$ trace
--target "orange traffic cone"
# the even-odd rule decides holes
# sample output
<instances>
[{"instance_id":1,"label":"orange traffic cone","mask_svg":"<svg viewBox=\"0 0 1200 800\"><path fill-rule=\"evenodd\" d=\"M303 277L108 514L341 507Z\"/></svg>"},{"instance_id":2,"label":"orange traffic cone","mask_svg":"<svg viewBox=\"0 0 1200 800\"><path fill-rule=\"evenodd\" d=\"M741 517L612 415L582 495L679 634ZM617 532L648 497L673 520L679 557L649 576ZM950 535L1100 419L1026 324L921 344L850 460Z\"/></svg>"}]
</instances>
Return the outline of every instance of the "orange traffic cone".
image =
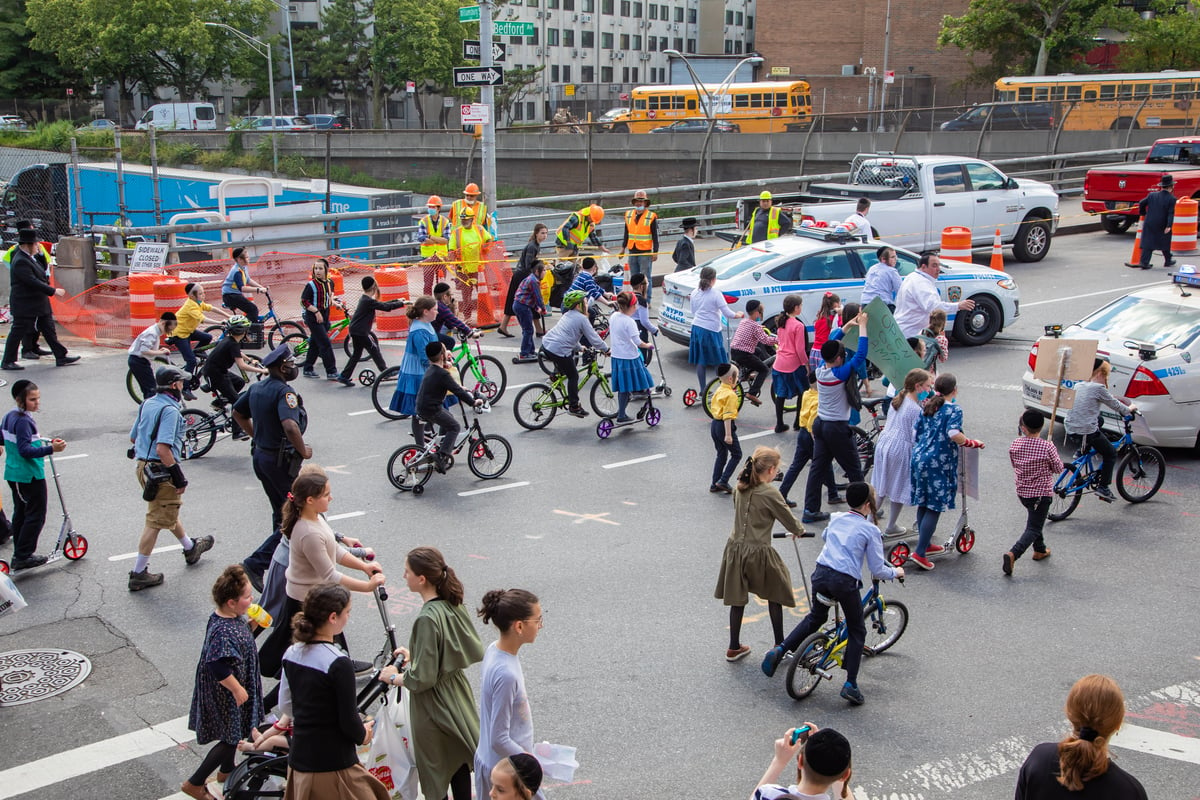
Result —
<instances>
[{"instance_id":1,"label":"orange traffic cone","mask_svg":"<svg viewBox=\"0 0 1200 800\"><path fill-rule=\"evenodd\" d=\"M623 266L623 291L632 291L631 282L631 271L628 259Z\"/></svg>"},{"instance_id":2,"label":"orange traffic cone","mask_svg":"<svg viewBox=\"0 0 1200 800\"><path fill-rule=\"evenodd\" d=\"M496 324L495 311L491 298L486 275L483 270L479 270L481 277L477 285L477 327L491 326Z\"/></svg>"},{"instance_id":3,"label":"orange traffic cone","mask_svg":"<svg viewBox=\"0 0 1200 800\"><path fill-rule=\"evenodd\" d=\"M1001 230L998 226L995 233L990 263L990 268L999 271L1004 271L1004 263L1001 236Z\"/></svg>"},{"instance_id":4,"label":"orange traffic cone","mask_svg":"<svg viewBox=\"0 0 1200 800\"><path fill-rule=\"evenodd\" d=\"M1142 235L1143 219L1139 217L1135 237L1132 254L1129 262L1126 262L1126 266L1131 267L1140 266L1141 254L1141 239Z\"/></svg>"}]
</instances>

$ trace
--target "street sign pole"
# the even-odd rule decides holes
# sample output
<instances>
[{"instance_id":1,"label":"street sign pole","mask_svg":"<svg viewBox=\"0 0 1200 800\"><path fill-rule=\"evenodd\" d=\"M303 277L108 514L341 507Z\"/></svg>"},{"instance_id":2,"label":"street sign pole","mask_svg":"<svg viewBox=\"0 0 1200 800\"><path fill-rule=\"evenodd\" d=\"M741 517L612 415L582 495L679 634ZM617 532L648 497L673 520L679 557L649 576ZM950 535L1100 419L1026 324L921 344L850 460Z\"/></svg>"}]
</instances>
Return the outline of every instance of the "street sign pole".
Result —
<instances>
[{"instance_id":1,"label":"street sign pole","mask_svg":"<svg viewBox=\"0 0 1200 800\"><path fill-rule=\"evenodd\" d=\"M481 87L481 101L488 109L490 117L489 122L483 125L481 141L484 198L490 212L495 213L497 196L496 171L496 139L495 132L498 119L494 106L494 88L490 85ZM490 0L482 0L479 5L480 13L480 67L485 71L490 71L493 66L493 29L492 8Z\"/></svg>"}]
</instances>

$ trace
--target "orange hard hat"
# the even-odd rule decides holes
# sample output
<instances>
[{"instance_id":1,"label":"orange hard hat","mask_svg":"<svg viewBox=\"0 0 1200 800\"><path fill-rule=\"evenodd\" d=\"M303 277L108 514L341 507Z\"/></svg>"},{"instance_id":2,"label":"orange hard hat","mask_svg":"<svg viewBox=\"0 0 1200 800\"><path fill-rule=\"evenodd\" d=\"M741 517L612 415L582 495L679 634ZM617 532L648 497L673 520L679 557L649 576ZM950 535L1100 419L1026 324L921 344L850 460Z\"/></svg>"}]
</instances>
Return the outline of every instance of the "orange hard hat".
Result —
<instances>
[{"instance_id":1,"label":"orange hard hat","mask_svg":"<svg viewBox=\"0 0 1200 800\"><path fill-rule=\"evenodd\" d=\"M442 207L443 203L442 199L438 195L430 196L427 202L427 207L435 207L439 208Z\"/></svg>"},{"instance_id":2,"label":"orange hard hat","mask_svg":"<svg viewBox=\"0 0 1200 800\"><path fill-rule=\"evenodd\" d=\"M478 185L472 182L466 185L463 191L463 195L480 195L481 193Z\"/></svg>"},{"instance_id":3,"label":"orange hard hat","mask_svg":"<svg viewBox=\"0 0 1200 800\"><path fill-rule=\"evenodd\" d=\"M599 224L603 219L605 215L605 212L603 208L597 204L592 204L590 207L590 217L593 224Z\"/></svg>"}]
</instances>

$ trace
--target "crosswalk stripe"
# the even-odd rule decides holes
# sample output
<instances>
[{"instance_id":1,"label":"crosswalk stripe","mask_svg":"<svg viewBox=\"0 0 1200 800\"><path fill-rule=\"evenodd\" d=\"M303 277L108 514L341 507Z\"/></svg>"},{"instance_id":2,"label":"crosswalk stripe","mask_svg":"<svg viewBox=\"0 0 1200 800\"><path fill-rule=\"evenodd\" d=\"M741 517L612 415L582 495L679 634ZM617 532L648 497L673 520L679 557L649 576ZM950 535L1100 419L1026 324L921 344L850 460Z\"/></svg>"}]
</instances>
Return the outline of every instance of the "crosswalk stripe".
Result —
<instances>
[{"instance_id":1,"label":"crosswalk stripe","mask_svg":"<svg viewBox=\"0 0 1200 800\"><path fill-rule=\"evenodd\" d=\"M1125 723L1111 741L1113 746L1157 756L1196 764L1200 764L1200 739L1180 735L1168 732Z\"/></svg>"}]
</instances>

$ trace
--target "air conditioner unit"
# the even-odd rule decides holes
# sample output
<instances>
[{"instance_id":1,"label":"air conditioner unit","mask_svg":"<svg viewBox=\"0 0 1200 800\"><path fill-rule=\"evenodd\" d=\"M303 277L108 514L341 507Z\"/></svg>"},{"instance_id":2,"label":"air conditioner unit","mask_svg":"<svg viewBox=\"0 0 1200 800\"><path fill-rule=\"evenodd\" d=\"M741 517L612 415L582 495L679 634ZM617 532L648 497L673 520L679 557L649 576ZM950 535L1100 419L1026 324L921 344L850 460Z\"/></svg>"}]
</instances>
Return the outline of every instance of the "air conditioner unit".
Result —
<instances>
[{"instance_id":1,"label":"air conditioner unit","mask_svg":"<svg viewBox=\"0 0 1200 800\"><path fill-rule=\"evenodd\" d=\"M580 52L576 49L571 51L571 55L574 59L574 57L578 57L579 53Z\"/></svg>"},{"instance_id":2,"label":"air conditioner unit","mask_svg":"<svg viewBox=\"0 0 1200 800\"><path fill-rule=\"evenodd\" d=\"M614 57L619 60L623 60L625 57L625 53L623 52L617 52Z\"/></svg>"},{"instance_id":3,"label":"air conditioner unit","mask_svg":"<svg viewBox=\"0 0 1200 800\"><path fill-rule=\"evenodd\" d=\"M536 50L536 56L539 57L543 57L544 55L544 51L541 47Z\"/></svg>"},{"instance_id":4,"label":"air conditioner unit","mask_svg":"<svg viewBox=\"0 0 1200 800\"><path fill-rule=\"evenodd\" d=\"M582 23L590 23L592 20L592 14L583 14L579 16Z\"/></svg>"},{"instance_id":5,"label":"air conditioner unit","mask_svg":"<svg viewBox=\"0 0 1200 800\"><path fill-rule=\"evenodd\" d=\"M509 7L506 12L506 14L509 19L513 19L517 18L518 14L518 9L511 7Z\"/></svg>"},{"instance_id":6,"label":"air conditioner unit","mask_svg":"<svg viewBox=\"0 0 1200 800\"><path fill-rule=\"evenodd\" d=\"M579 19L579 15L577 14L573 14L572 17L572 21L578 21Z\"/></svg>"},{"instance_id":7,"label":"air conditioner unit","mask_svg":"<svg viewBox=\"0 0 1200 800\"><path fill-rule=\"evenodd\" d=\"M672 31L678 32L680 29L679 23L674 23L672 27Z\"/></svg>"},{"instance_id":8,"label":"air conditioner unit","mask_svg":"<svg viewBox=\"0 0 1200 800\"><path fill-rule=\"evenodd\" d=\"M640 56L640 60L645 61L646 61L650 60L651 56L651 54L647 53L641 53Z\"/></svg>"},{"instance_id":9,"label":"air conditioner unit","mask_svg":"<svg viewBox=\"0 0 1200 800\"><path fill-rule=\"evenodd\" d=\"M289 14L294 14L299 13L299 6L295 4L289 4L287 9Z\"/></svg>"},{"instance_id":10,"label":"air conditioner unit","mask_svg":"<svg viewBox=\"0 0 1200 800\"><path fill-rule=\"evenodd\" d=\"M858 65L850 64L848 65L842 65L841 71L841 75L845 77L848 76L853 76L857 74Z\"/></svg>"}]
</instances>

